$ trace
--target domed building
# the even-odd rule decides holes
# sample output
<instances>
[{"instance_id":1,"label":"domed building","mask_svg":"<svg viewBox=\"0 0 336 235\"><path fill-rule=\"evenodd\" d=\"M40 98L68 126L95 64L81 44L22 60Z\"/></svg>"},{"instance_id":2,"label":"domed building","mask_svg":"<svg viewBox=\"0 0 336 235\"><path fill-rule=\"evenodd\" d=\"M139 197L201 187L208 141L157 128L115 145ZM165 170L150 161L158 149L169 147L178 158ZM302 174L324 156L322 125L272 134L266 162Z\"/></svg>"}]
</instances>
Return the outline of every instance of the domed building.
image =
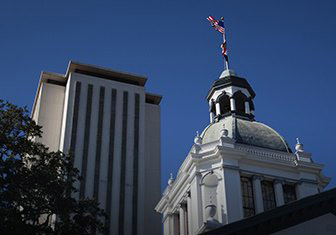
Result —
<instances>
[{"instance_id":1,"label":"domed building","mask_svg":"<svg viewBox=\"0 0 336 235\"><path fill-rule=\"evenodd\" d=\"M263 123L255 120L253 100L256 94L245 78L237 76L232 70L225 70L215 82L206 96L209 105L210 123L199 136L198 132L192 147L181 166L175 179L171 176L168 185L155 209L163 215L164 235L184 235L199 234L207 231L270 211L277 207L284 206L295 201L321 192L331 179L322 174L323 165L313 161L311 154L304 151L303 146L298 139L294 153L283 137L275 130Z\"/></svg>"}]
</instances>

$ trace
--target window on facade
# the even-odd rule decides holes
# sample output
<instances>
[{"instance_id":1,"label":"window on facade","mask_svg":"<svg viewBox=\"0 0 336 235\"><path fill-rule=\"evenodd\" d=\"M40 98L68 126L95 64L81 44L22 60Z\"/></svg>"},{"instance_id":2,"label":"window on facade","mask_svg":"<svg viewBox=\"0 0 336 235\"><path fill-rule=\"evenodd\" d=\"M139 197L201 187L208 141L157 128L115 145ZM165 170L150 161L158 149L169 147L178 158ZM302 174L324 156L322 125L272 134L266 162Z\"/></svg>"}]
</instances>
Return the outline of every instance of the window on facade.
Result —
<instances>
[{"instance_id":1,"label":"window on facade","mask_svg":"<svg viewBox=\"0 0 336 235\"><path fill-rule=\"evenodd\" d=\"M246 177L241 177L242 198L243 208L244 213L244 217L247 217L255 215L255 209L253 193L252 183L250 178Z\"/></svg>"},{"instance_id":2,"label":"window on facade","mask_svg":"<svg viewBox=\"0 0 336 235\"><path fill-rule=\"evenodd\" d=\"M286 204L292 201L295 201L297 199L296 196L295 185L284 184L283 187L284 203Z\"/></svg>"},{"instance_id":3,"label":"window on facade","mask_svg":"<svg viewBox=\"0 0 336 235\"><path fill-rule=\"evenodd\" d=\"M274 186L273 188L273 183L269 181L263 181L261 182L262 194L264 210L265 211L272 209L276 207L275 197Z\"/></svg>"}]
</instances>

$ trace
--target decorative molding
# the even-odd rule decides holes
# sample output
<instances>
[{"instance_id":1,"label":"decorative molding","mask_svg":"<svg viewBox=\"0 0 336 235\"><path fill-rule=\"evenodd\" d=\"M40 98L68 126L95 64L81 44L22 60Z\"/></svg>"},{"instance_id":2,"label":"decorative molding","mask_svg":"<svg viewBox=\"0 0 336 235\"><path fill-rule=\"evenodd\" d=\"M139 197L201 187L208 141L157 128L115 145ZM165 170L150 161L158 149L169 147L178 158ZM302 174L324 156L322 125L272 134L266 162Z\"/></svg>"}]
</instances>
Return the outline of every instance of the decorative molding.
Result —
<instances>
[{"instance_id":1,"label":"decorative molding","mask_svg":"<svg viewBox=\"0 0 336 235\"><path fill-rule=\"evenodd\" d=\"M296 159L296 156L293 154L284 154L272 152L268 152L250 148L239 146L237 146L237 149L242 151L259 157L271 159L283 161L292 162L294 163Z\"/></svg>"},{"instance_id":2,"label":"decorative molding","mask_svg":"<svg viewBox=\"0 0 336 235\"><path fill-rule=\"evenodd\" d=\"M302 178L301 178L298 180L298 184L306 183L313 184L317 184L319 183L315 180L308 179Z\"/></svg>"},{"instance_id":3,"label":"decorative molding","mask_svg":"<svg viewBox=\"0 0 336 235\"><path fill-rule=\"evenodd\" d=\"M221 168L224 169L239 170L240 170L240 167L239 166L231 165L223 163Z\"/></svg>"},{"instance_id":4,"label":"decorative molding","mask_svg":"<svg viewBox=\"0 0 336 235\"><path fill-rule=\"evenodd\" d=\"M270 180L271 181L277 179L281 180L287 183L294 184L299 183L300 180L291 178L287 178L282 176L274 175L263 173L251 171L247 170L242 170L241 168L240 172L242 176L243 173L243 175L248 177L252 177L253 180L253 177L261 177L261 180L265 178Z\"/></svg>"}]
</instances>

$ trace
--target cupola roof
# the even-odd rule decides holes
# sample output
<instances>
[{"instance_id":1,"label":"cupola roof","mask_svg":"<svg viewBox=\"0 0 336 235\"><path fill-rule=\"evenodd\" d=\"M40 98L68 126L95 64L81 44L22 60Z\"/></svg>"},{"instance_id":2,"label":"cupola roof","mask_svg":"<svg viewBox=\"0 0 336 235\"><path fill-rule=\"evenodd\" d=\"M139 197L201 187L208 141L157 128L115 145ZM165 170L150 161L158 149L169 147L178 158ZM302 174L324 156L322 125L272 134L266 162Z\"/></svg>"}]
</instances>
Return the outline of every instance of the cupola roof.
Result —
<instances>
[{"instance_id":1,"label":"cupola roof","mask_svg":"<svg viewBox=\"0 0 336 235\"><path fill-rule=\"evenodd\" d=\"M221 136L221 130L225 127L228 131L228 137L232 138L238 143L259 147L285 152L292 152L284 138L280 134L270 127L260 122L248 120L232 116L229 116L222 119L207 126L201 135L202 139L202 143L204 144L219 140Z\"/></svg>"},{"instance_id":2,"label":"cupola roof","mask_svg":"<svg viewBox=\"0 0 336 235\"><path fill-rule=\"evenodd\" d=\"M245 78L240 77L236 75L236 73L232 70L224 70L220 76L219 79L215 80L209 91L207 96L207 100L209 100L212 95L216 90L227 87L232 86L234 86L247 89L249 92L252 98L254 98L256 94L255 93L250 85Z\"/></svg>"}]
</instances>

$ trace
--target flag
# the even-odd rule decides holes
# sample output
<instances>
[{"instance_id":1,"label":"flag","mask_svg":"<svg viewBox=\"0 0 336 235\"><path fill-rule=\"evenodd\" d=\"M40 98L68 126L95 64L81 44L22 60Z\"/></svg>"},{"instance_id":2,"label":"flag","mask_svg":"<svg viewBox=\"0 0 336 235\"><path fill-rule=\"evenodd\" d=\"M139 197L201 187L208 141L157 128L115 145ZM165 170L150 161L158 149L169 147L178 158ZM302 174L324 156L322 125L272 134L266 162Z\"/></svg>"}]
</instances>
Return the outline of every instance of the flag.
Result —
<instances>
[{"instance_id":1,"label":"flag","mask_svg":"<svg viewBox=\"0 0 336 235\"><path fill-rule=\"evenodd\" d=\"M225 58L227 62L228 60L227 49L226 45L226 41L223 41L225 42L221 44L222 52L222 54Z\"/></svg>"},{"instance_id":2,"label":"flag","mask_svg":"<svg viewBox=\"0 0 336 235\"><path fill-rule=\"evenodd\" d=\"M221 32L223 36L223 43L221 45L222 52L221 52L224 57L226 62L226 66L228 66L228 62L227 45L226 40L225 29L223 19L222 17L220 21L216 20L211 16L210 15L207 19L211 24L212 28L213 26L215 30Z\"/></svg>"},{"instance_id":3,"label":"flag","mask_svg":"<svg viewBox=\"0 0 336 235\"><path fill-rule=\"evenodd\" d=\"M222 21L215 20L212 16L208 16L210 17L207 17L207 20L211 23L212 27L215 27L213 28L223 34L225 34L224 22Z\"/></svg>"}]
</instances>

